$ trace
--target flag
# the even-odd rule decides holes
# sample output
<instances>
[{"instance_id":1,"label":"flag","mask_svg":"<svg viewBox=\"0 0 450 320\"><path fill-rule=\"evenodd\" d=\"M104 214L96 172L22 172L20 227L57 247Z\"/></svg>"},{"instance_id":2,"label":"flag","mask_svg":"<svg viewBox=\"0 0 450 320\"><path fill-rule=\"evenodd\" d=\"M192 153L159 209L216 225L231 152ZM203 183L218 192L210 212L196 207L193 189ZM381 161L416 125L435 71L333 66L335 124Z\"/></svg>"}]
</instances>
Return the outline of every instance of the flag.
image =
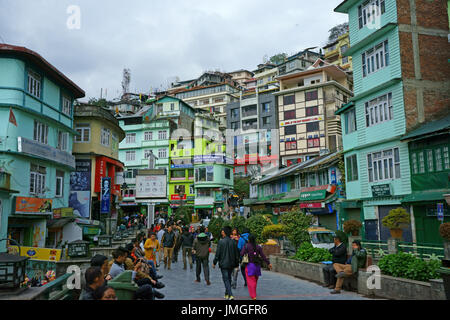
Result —
<instances>
[{"instance_id":1,"label":"flag","mask_svg":"<svg viewBox=\"0 0 450 320\"><path fill-rule=\"evenodd\" d=\"M17 124L15 116L12 110L12 108L10 108L9 122L10 122L16 126L17 128Z\"/></svg>"}]
</instances>

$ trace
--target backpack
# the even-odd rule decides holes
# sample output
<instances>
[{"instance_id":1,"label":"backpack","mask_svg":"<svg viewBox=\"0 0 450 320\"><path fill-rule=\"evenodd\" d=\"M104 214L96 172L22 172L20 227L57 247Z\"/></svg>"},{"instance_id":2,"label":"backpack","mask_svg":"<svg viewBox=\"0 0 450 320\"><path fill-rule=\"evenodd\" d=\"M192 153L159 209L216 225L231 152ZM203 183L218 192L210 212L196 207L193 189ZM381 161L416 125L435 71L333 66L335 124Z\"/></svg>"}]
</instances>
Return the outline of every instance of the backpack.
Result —
<instances>
[{"instance_id":1,"label":"backpack","mask_svg":"<svg viewBox=\"0 0 450 320\"><path fill-rule=\"evenodd\" d=\"M256 265L262 266L262 265L264 262L262 258L260 256L258 252L254 248L253 252L250 252L248 248L248 244L246 244L246 247L248 254L249 257L252 256L253 263Z\"/></svg>"}]
</instances>

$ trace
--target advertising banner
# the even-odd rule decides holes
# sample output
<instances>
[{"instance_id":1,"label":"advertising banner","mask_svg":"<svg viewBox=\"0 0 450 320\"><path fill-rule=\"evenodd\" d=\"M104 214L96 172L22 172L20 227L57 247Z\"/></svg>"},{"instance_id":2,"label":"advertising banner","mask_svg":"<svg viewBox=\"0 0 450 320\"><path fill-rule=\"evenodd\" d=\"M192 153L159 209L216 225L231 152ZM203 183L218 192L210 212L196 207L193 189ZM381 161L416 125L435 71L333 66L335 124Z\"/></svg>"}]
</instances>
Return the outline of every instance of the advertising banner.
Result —
<instances>
[{"instance_id":1,"label":"advertising banner","mask_svg":"<svg viewBox=\"0 0 450 320\"><path fill-rule=\"evenodd\" d=\"M73 207L73 212L74 214L87 219L90 219L91 191L71 191L69 198L69 205L72 209Z\"/></svg>"},{"instance_id":2,"label":"advertising banner","mask_svg":"<svg viewBox=\"0 0 450 320\"><path fill-rule=\"evenodd\" d=\"M91 191L91 159L81 160L76 160L76 171L71 173L70 180L70 187L71 191Z\"/></svg>"},{"instance_id":3,"label":"advertising banner","mask_svg":"<svg viewBox=\"0 0 450 320\"><path fill-rule=\"evenodd\" d=\"M15 212L17 214L25 214L29 213L38 214L52 214L52 199L28 198L30 197L16 197Z\"/></svg>"},{"instance_id":4,"label":"advertising banner","mask_svg":"<svg viewBox=\"0 0 450 320\"><path fill-rule=\"evenodd\" d=\"M60 261L61 257L61 249L42 248L36 247L28 247L20 246L20 255L26 257L30 258L31 260L54 261ZM8 253L13 254L18 254L19 250L17 246L8 246Z\"/></svg>"},{"instance_id":5,"label":"advertising banner","mask_svg":"<svg viewBox=\"0 0 450 320\"><path fill-rule=\"evenodd\" d=\"M110 212L111 198L111 179L112 178L108 177L106 178L102 178L101 183L101 207L100 212L103 214L109 214Z\"/></svg>"}]
</instances>

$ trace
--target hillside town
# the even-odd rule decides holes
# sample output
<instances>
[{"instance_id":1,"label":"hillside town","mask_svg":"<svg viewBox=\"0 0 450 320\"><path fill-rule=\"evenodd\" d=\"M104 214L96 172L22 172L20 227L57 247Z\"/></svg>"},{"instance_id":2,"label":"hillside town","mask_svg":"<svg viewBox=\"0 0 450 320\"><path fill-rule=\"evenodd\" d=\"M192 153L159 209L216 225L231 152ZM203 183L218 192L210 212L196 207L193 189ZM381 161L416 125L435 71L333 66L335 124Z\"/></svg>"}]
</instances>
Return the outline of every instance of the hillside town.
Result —
<instances>
[{"instance_id":1,"label":"hillside town","mask_svg":"<svg viewBox=\"0 0 450 320\"><path fill-rule=\"evenodd\" d=\"M368 298L450 300L450 40L449 6L447 1L345 0L333 10L347 17L348 22L331 28L328 39L321 39L299 52L287 55L284 48L275 48L281 53L255 62L253 68L223 71L209 70L172 82L166 88L141 92L129 89L135 70L122 69L121 94L109 100L103 92L97 97L87 97L85 90L71 79L71 73L56 68L50 59L28 47L0 42L0 152L0 299L91 299L99 293L93 289L104 288L99 297L114 295L120 300L139 299L203 299L192 293L181 293L171 284L189 279L188 287L203 281L218 292L212 298L221 298L224 278L226 300L256 298L256 281L249 273L253 260L242 263L248 243L261 250L262 278L276 282L274 289L262 282L258 290L265 299L280 297L296 300L310 294L321 299L364 299ZM86 287L76 293L67 286L69 265L81 268ZM421 264L428 272L397 272L386 267L395 258L411 261L409 271ZM364 270L373 264L381 269L382 289L362 286L370 275ZM223 257L229 239L234 240L239 264L223 269ZM276 278L279 273L301 278L290 281ZM201 254L203 237L207 242L205 259ZM336 257L339 246L345 249L344 258ZM218 264L223 274L210 268ZM229 268L229 285L224 273Z\"/></svg>"}]
</instances>

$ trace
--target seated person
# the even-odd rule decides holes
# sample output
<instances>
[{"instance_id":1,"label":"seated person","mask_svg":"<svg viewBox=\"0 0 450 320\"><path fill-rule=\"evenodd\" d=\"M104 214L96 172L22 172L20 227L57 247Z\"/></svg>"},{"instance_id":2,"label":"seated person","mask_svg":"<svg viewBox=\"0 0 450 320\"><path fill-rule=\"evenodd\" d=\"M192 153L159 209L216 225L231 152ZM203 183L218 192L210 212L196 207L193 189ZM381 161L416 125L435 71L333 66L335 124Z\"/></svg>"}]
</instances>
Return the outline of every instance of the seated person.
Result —
<instances>
[{"instance_id":1,"label":"seated person","mask_svg":"<svg viewBox=\"0 0 450 320\"><path fill-rule=\"evenodd\" d=\"M94 297L94 291L100 287L104 285L104 277L100 267L90 267L86 270L85 275L86 284L80 296L80 300L95 300Z\"/></svg>"},{"instance_id":2,"label":"seated person","mask_svg":"<svg viewBox=\"0 0 450 320\"><path fill-rule=\"evenodd\" d=\"M341 238L337 234L334 238L334 244L335 244L333 248L329 249L329 251L332 255L332 264L326 265L322 269L324 276L325 285L322 285L331 289L335 287L336 279L336 272L333 266L333 264L341 264L345 264L347 257L347 249Z\"/></svg>"},{"instance_id":3,"label":"seated person","mask_svg":"<svg viewBox=\"0 0 450 320\"><path fill-rule=\"evenodd\" d=\"M362 248L359 240L354 240L352 243L352 256L347 260L346 264L341 264L337 263L333 264L337 274L336 276L337 278L336 285L335 289L330 294L339 294L341 290L344 281L344 277L347 277L357 273L359 269L364 267L366 263L367 254L365 249Z\"/></svg>"},{"instance_id":4,"label":"seated person","mask_svg":"<svg viewBox=\"0 0 450 320\"><path fill-rule=\"evenodd\" d=\"M130 255L131 257L134 261L135 262L140 259L144 261L150 266L150 275L153 279L158 280L162 278L163 277L162 275L158 275L157 272L154 261L150 260L146 257L146 255L140 246L139 239L134 239L133 247L130 243L127 248L131 253Z\"/></svg>"},{"instance_id":5,"label":"seated person","mask_svg":"<svg viewBox=\"0 0 450 320\"><path fill-rule=\"evenodd\" d=\"M94 291L93 296L95 300L117 300L116 294L114 289L111 287L105 285L98 288Z\"/></svg>"},{"instance_id":6,"label":"seated person","mask_svg":"<svg viewBox=\"0 0 450 320\"><path fill-rule=\"evenodd\" d=\"M109 274L109 268L110 270L109 262L107 257L103 255L95 255L91 260L91 266L95 266L100 267L104 276L105 280L105 284L106 286L106 281L111 280L111 278Z\"/></svg>"}]
</instances>

